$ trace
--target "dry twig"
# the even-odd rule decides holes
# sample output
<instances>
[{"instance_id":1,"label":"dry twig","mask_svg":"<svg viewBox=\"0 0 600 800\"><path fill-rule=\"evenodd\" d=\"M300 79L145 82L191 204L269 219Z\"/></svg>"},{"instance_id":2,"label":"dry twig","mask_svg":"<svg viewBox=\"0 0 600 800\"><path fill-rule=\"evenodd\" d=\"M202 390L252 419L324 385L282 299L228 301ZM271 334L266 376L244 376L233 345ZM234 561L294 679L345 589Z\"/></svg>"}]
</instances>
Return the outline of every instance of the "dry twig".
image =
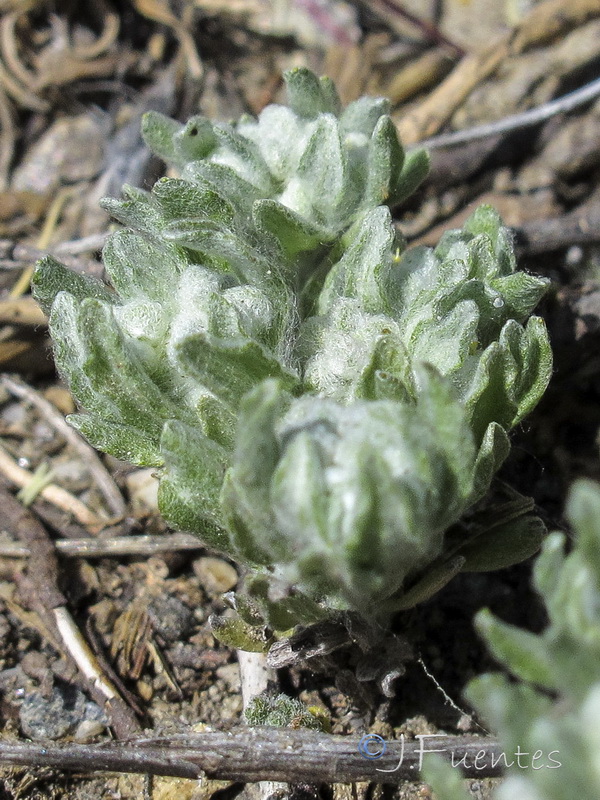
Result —
<instances>
[{"instance_id":1,"label":"dry twig","mask_svg":"<svg viewBox=\"0 0 600 800\"><path fill-rule=\"evenodd\" d=\"M195 779L204 773L210 778L245 782L274 781L305 784L366 782L396 784L419 779L420 766L427 758L427 752L442 751L467 777L499 776L505 763L497 741L489 738L437 736L418 737L418 741L387 741L385 753L378 760L370 760L361 755L358 738L324 734L313 731L261 727L243 728L228 732L189 733L180 738L160 739L137 739L105 745L51 745L25 742L0 742L0 764L56 767L62 770L127 772L174 776ZM511 761L511 755L506 753L506 760Z\"/></svg>"},{"instance_id":2,"label":"dry twig","mask_svg":"<svg viewBox=\"0 0 600 800\"><path fill-rule=\"evenodd\" d=\"M0 240L0 270L22 269L25 264L30 264L49 254L57 256L65 265L78 272L101 276L103 269L103 265L94 260L77 257L80 253L91 252L101 249L109 234L99 234L78 240L50 246L46 249L42 249L5 239Z\"/></svg>"},{"instance_id":3,"label":"dry twig","mask_svg":"<svg viewBox=\"0 0 600 800\"><path fill-rule=\"evenodd\" d=\"M53 543L60 556L79 558L99 558L129 556L153 556L164 553L200 550L206 546L195 536L181 533L164 536L119 536L103 539L93 537L70 539L59 539ZM30 556L30 550L26 546L12 543L1 543L0 548L0 557L11 558L21 558Z\"/></svg>"},{"instance_id":4,"label":"dry twig","mask_svg":"<svg viewBox=\"0 0 600 800\"><path fill-rule=\"evenodd\" d=\"M118 518L125 516L127 507L122 495L116 484L94 449L72 428L68 425L63 416L56 408L37 391L20 380L2 376L2 382L11 394L25 400L35 406L44 417L66 440L78 454L88 469L96 485L104 497L111 514Z\"/></svg>"},{"instance_id":5,"label":"dry twig","mask_svg":"<svg viewBox=\"0 0 600 800\"><path fill-rule=\"evenodd\" d=\"M546 0L531 11L518 28L510 32L482 52L465 56L446 79L411 113L406 116L398 125L401 138L405 144L412 144L434 136L477 85L492 75L503 62L511 56L522 52L530 46L544 42L563 31L581 24L587 20L600 15L600 5L597 0L573 0L568 5L562 0Z\"/></svg>"},{"instance_id":6,"label":"dry twig","mask_svg":"<svg viewBox=\"0 0 600 800\"><path fill-rule=\"evenodd\" d=\"M498 121L426 139L418 144L429 149L435 149L452 146L490 137L531 126L541 123L561 113L566 113L600 96L600 77L577 90L557 99L521 113L508 116Z\"/></svg>"},{"instance_id":7,"label":"dry twig","mask_svg":"<svg viewBox=\"0 0 600 800\"><path fill-rule=\"evenodd\" d=\"M43 488L39 495L57 507L71 514L84 525L93 528L106 526L107 521L101 519L79 500L64 489L53 484L49 484ZM30 484L34 477L32 473L18 465L4 448L0 444L0 471L14 484L22 488Z\"/></svg>"}]
</instances>

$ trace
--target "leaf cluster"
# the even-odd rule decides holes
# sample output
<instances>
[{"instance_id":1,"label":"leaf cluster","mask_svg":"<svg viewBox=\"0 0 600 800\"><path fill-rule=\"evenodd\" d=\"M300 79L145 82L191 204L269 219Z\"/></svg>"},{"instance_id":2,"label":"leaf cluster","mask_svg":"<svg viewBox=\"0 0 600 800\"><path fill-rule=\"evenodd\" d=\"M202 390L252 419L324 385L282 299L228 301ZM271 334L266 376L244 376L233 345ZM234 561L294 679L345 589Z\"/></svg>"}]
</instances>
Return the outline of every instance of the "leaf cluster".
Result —
<instances>
[{"instance_id":1,"label":"leaf cluster","mask_svg":"<svg viewBox=\"0 0 600 800\"><path fill-rule=\"evenodd\" d=\"M485 609L477 617L475 622L496 660L508 669L514 680L501 673L484 675L470 682L466 696L499 734L503 751L511 755L519 750L528 754L527 768L511 770L495 796L500 800L569 800L574 797L589 798L600 796L600 578L600 486L583 480L573 485L566 513L575 534L574 549L566 556L564 534L554 533L547 537L534 568L534 584L545 603L549 621L544 631L538 635L504 623ZM437 764L429 771L428 776L440 800L467 800L454 770ZM531 761L536 753L540 754L536 763Z\"/></svg>"},{"instance_id":2,"label":"leaf cluster","mask_svg":"<svg viewBox=\"0 0 600 800\"><path fill-rule=\"evenodd\" d=\"M364 97L342 110L332 83L300 68L286 74L289 106L269 105L259 116L224 125L196 116L184 125L157 114L147 114L142 129L148 145L180 175L159 180L151 192L125 187L125 199L103 203L126 228L112 235L102 252L109 285L72 273L50 257L39 263L33 280L36 297L49 314L57 365L84 411L69 419L98 449L135 463L159 468L159 505L166 519L181 529L189 530L288 589L333 608L355 608L368 615L408 606L431 594L460 569L497 568L527 555L539 546L542 524L526 515L508 531L501 523L457 541L445 534L484 495L509 450L508 432L535 406L551 375L551 354L543 321L529 316L548 282L517 270L510 237L493 208L478 208L462 229L445 234L437 247L408 249L392 223L389 208L412 192L425 175L428 161L422 150L404 153L384 100ZM261 589L263 610L272 601Z\"/></svg>"}]
</instances>

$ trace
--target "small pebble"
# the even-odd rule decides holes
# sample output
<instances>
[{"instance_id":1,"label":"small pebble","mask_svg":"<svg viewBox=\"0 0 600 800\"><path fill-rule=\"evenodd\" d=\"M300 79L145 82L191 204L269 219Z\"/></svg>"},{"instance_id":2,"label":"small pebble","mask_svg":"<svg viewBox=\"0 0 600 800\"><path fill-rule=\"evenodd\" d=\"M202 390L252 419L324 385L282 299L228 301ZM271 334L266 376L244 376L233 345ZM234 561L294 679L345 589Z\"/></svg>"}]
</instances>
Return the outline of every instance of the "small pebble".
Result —
<instances>
[{"instance_id":1,"label":"small pebble","mask_svg":"<svg viewBox=\"0 0 600 800\"><path fill-rule=\"evenodd\" d=\"M234 588L238 581L238 575L234 567L222 559L215 557L202 557L195 560L193 564L193 568L194 572L204 586L210 593L219 594L229 591Z\"/></svg>"},{"instance_id":2,"label":"small pebble","mask_svg":"<svg viewBox=\"0 0 600 800\"><path fill-rule=\"evenodd\" d=\"M72 732L85 720L107 723L102 711L95 703L88 701L84 694L75 687L61 682L54 686L49 697L45 697L39 692L34 691L25 695L19 711L19 715L22 733L33 740L48 739L54 740L59 739Z\"/></svg>"},{"instance_id":3,"label":"small pebble","mask_svg":"<svg viewBox=\"0 0 600 800\"><path fill-rule=\"evenodd\" d=\"M144 517L158 512L158 488L159 482L155 476L156 472L156 468L149 468L134 471L129 474L126 479L126 486L130 498L133 514L137 517Z\"/></svg>"},{"instance_id":4,"label":"small pebble","mask_svg":"<svg viewBox=\"0 0 600 800\"><path fill-rule=\"evenodd\" d=\"M194 622L193 611L175 596L162 595L152 599L148 607L147 613L152 623L154 631L160 635L166 642L173 642L185 639L190 632Z\"/></svg>"}]
</instances>

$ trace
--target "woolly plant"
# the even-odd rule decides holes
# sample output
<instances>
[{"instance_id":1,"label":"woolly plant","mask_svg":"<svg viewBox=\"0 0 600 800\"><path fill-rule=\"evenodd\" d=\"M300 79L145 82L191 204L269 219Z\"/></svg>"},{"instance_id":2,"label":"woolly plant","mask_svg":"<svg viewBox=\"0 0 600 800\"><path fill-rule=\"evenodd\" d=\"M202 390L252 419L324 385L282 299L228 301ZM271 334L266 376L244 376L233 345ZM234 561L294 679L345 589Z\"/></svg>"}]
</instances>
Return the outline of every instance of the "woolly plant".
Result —
<instances>
[{"instance_id":1,"label":"woolly plant","mask_svg":"<svg viewBox=\"0 0 600 800\"><path fill-rule=\"evenodd\" d=\"M574 549L566 556L564 534L554 533L547 537L534 568L534 584L546 604L549 622L542 634L537 635L504 623L485 610L476 617L477 625L495 658L513 675L513 681L501 673L484 675L470 683L466 696L499 733L502 750L514 764L494 797L498 800L571 800L575 798L595 798L600 796L600 587L600 486L588 481L580 481L573 487L568 504L567 515L575 533ZM425 775L435 789L437 800L467 800L457 771L447 764L425 763ZM518 766L512 756L519 749L525 756Z\"/></svg>"},{"instance_id":2,"label":"woolly plant","mask_svg":"<svg viewBox=\"0 0 600 800\"><path fill-rule=\"evenodd\" d=\"M478 208L461 229L445 233L436 248L408 248L393 224L389 208L409 195L426 175L428 160L422 149L404 153L384 99L362 98L342 110L332 82L299 68L285 74L289 106L270 105L259 115L226 125L195 116L184 125L155 113L146 114L142 130L147 143L180 177L159 179L151 192L124 186L125 200L104 200L104 207L126 227L111 236L102 253L109 285L70 271L50 257L41 261L34 276L34 295L49 314L56 362L82 409L69 420L97 448L138 465L156 467L160 479L159 506L168 523L197 534L208 544L248 566L264 608L274 592L300 620L322 609L349 609L380 617L425 598L461 569L497 569L536 551L544 528L529 514L514 522L447 532L483 496L509 451L508 432L536 405L550 377L551 353L543 321L530 315L548 281L517 270L510 236L491 207Z\"/></svg>"}]
</instances>

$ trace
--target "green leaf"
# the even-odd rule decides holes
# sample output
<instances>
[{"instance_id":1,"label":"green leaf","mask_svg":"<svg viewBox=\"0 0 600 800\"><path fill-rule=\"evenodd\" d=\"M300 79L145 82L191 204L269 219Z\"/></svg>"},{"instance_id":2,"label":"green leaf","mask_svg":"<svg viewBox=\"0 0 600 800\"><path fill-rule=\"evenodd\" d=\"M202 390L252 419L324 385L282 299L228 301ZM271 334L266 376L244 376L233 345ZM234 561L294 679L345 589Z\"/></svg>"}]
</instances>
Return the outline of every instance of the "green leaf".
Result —
<instances>
[{"instance_id":1,"label":"green leaf","mask_svg":"<svg viewBox=\"0 0 600 800\"><path fill-rule=\"evenodd\" d=\"M37 262L31 283L32 287L32 294L46 315L50 314L52 304L59 292L65 291L79 301L89 297L95 298L111 304L119 301L103 283L96 279L73 271L62 264L51 256L46 256Z\"/></svg>"},{"instance_id":2,"label":"green leaf","mask_svg":"<svg viewBox=\"0 0 600 800\"><path fill-rule=\"evenodd\" d=\"M340 128L346 134L362 134L367 141L372 136L378 121L384 115L388 114L390 110L390 102L384 98L362 97L348 105L341 115L340 120Z\"/></svg>"},{"instance_id":3,"label":"green leaf","mask_svg":"<svg viewBox=\"0 0 600 800\"><path fill-rule=\"evenodd\" d=\"M492 615L490 611L486 609L478 613L475 620L478 631L484 637L493 656L502 663L516 676L524 681L550 689L556 688L554 674L549 662L547 647L543 639L539 636L503 622Z\"/></svg>"},{"instance_id":4,"label":"green leaf","mask_svg":"<svg viewBox=\"0 0 600 800\"><path fill-rule=\"evenodd\" d=\"M85 437L91 445L102 452L109 453L119 459L141 466L162 466L163 460L155 438L149 436L143 431L129 425L119 424L113 421L108 421L100 416L92 414L72 414L67 417L67 421Z\"/></svg>"},{"instance_id":5,"label":"green leaf","mask_svg":"<svg viewBox=\"0 0 600 800\"><path fill-rule=\"evenodd\" d=\"M290 550L286 541L281 539L279 531L283 531L285 536L292 538L300 533L307 542L327 541L328 535L327 505L322 490L324 479L324 467L318 447L308 434L300 432L289 445L273 473L270 497L277 526L273 531L273 535L269 544L272 552L278 555L278 560L289 560Z\"/></svg>"},{"instance_id":6,"label":"green leaf","mask_svg":"<svg viewBox=\"0 0 600 800\"><path fill-rule=\"evenodd\" d=\"M494 476L507 458L510 451L510 441L503 427L495 422L488 425L477 454L473 476L473 489L469 504L473 504L482 498L488 490Z\"/></svg>"},{"instance_id":7,"label":"green leaf","mask_svg":"<svg viewBox=\"0 0 600 800\"><path fill-rule=\"evenodd\" d=\"M300 117L308 119L314 119L324 112L335 113L338 107L339 99L331 82L327 79L322 82L308 69L299 67L286 71L283 76L286 84L288 103L292 110Z\"/></svg>"},{"instance_id":8,"label":"green leaf","mask_svg":"<svg viewBox=\"0 0 600 800\"><path fill-rule=\"evenodd\" d=\"M291 389L297 384L297 377L283 367L279 361L256 342L246 339L229 340L221 339L204 332L191 335L181 341L177 347L178 362L186 373L198 380L211 391L233 407L237 407L244 395L264 380L271 378L279 379L284 387Z\"/></svg>"},{"instance_id":9,"label":"green leaf","mask_svg":"<svg viewBox=\"0 0 600 800\"><path fill-rule=\"evenodd\" d=\"M262 615L272 629L281 632L288 631L298 625L309 625L323 619L327 613L325 609L304 594L296 590L291 590L279 597L272 597L272 584L266 576L258 574L249 576L246 580L244 585L249 597L260 609Z\"/></svg>"},{"instance_id":10,"label":"green leaf","mask_svg":"<svg viewBox=\"0 0 600 800\"><path fill-rule=\"evenodd\" d=\"M106 270L116 290L123 299L145 297L160 303L169 303L173 288L186 265L185 257L171 244L154 242L130 230L122 230L110 237L103 250L103 257Z\"/></svg>"},{"instance_id":11,"label":"green leaf","mask_svg":"<svg viewBox=\"0 0 600 800\"><path fill-rule=\"evenodd\" d=\"M334 221L342 204L351 205L352 195L355 190L350 184L346 156L343 149L338 126L334 117L324 114L317 119L314 130L299 161L298 174L305 184L318 219L326 223Z\"/></svg>"},{"instance_id":12,"label":"green leaf","mask_svg":"<svg viewBox=\"0 0 600 800\"><path fill-rule=\"evenodd\" d=\"M253 216L256 226L267 234L275 237L282 250L289 259L293 258L304 251L314 250L326 237L325 231L311 224L297 214L280 203L269 199L255 201L253 208Z\"/></svg>"},{"instance_id":13,"label":"green leaf","mask_svg":"<svg viewBox=\"0 0 600 800\"><path fill-rule=\"evenodd\" d=\"M144 141L153 153L170 165L179 166L180 159L174 144L174 137L182 127L180 123L156 111L149 111L142 116L141 131Z\"/></svg>"},{"instance_id":14,"label":"green leaf","mask_svg":"<svg viewBox=\"0 0 600 800\"><path fill-rule=\"evenodd\" d=\"M188 181L169 178L162 178L153 186L153 195L159 202L164 215L165 222L181 219L192 218L201 218L228 226L232 224L235 216L234 205L211 187L192 185Z\"/></svg>"},{"instance_id":15,"label":"green leaf","mask_svg":"<svg viewBox=\"0 0 600 800\"><path fill-rule=\"evenodd\" d=\"M203 116L197 115L190 118L185 125L180 127L174 137L175 150L180 163L185 164L207 158L217 146L217 139L211 122Z\"/></svg>"},{"instance_id":16,"label":"green leaf","mask_svg":"<svg viewBox=\"0 0 600 800\"><path fill-rule=\"evenodd\" d=\"M517 424L537 405L551 378L553 366L553 360L544 321L538 317L531 317L528 322L525 331L515 320L509 320L503 328L500 337L500 346L504 352L504 377L505 385L517 404L516 414L511 421L511 427Z\"/></svg>"},{"instance_id":17,"label":"green leaf","mask_svg":"<svg viewBox=\"0 0 600 800\"><path fill-rule=\"evenodd\" d=\"M150 378L132 342L125 337L117 325L111 307L94 298L88 298L77 305L70 295L62 293L57 296L50 319L50 329L57 344L56 357L58 368L70 377L73 394L86 409L101 418L143 431L154 440L159 436L164 420L186 414L185 409L179 409Z\"/></svg>"},{"instance_id":18,"label":"green leaf","mask_svg":"<svg viewBox=\"0 0 600 800\"><path fill-rule=\"evenodd\" d=\"M545 527L539 518L533 515L528 515L499 525L492 525L458 549L457 553L464 557L465 561L462 572L477 572L503 569L525 560L533 555L539 550L546 531Z\"/></svg>"},{"instance_id":19,"label":"green leaf","mask_svg":"<svg viewBox=\"0 0 600 800\"><path fill-rule=\"evenodd\" d=\"M425 574L401 593L398 599L391 598L391 609L395 612L409 609L428 600L450 582L463 568L464 560L460 555L451 559L429 566Z\"/></svg>"},{"instance_id":20,"label":"green leaf","mask_svg":"<svg viewBox=\"0 0 600 800\"><path fill-rule=\"evenodd\" d=\"M255 563L270 564L270 557L263 545L263 539L268 540L273 528L273 516L269 495L269 478L277 463L279 456L279 445L273 426L290 402L290 398L280 387L276 381L267 380L243 398L240 408L237 443L233 466L226 475L223 485L221 504L226 522L233 535L237 551L244 557Z\"/></svg>"},{"instance_id":21,"label":"green leaf","mask_svg":"<svg viewBox=\"0 0 600 800\"><path fill-rule=\"evenodd\" d=\"M478 709L484 710L485 719L502 738L503 747L507 753L514 753L519 745L523 751L529 740L529 733L532 721L540 719L550 712L553 703L550 697L541 693L531 685L518 683L512 685L506 676L495 673L480 676L469 683L465 695L467 700ZM541 667L542 673L545 667Z\"/></svg>"},{"instance_id":22,"label":"green leaf","mask_svg":"<svg viewBox=\"0 0 600 800\"><path fill-rule=\"evenodd\" d=\"M517 412L517 405L513 400L505 381L504 367L505 363L503 350L499 344L495 342L486 349L481 356L469 390L465 400L465 405L471 417L471 423L476 442L481 442L490 422L495 421L506 429L510 428Z\"/></svg>"},{"instance_id":23,"label":"green leaf","mask_svg":"<svg viewBox=\"0 0 600 800\"><path fill-rule=\"evenodd\" d=\"M438 800L469 800L473 796L466 791L465 783L460 769L453 768L453 766L435 753L430 753L424 761L421 776L434 791Z\"/></svg>"},{"instance_id":24,"label":"green leaf","mask_svg":"<svg viewBox=\"0 0 600 800\"><path fill-rule=\"evenodd\" d=\"M395 193L400 182L405 157L403 148L399 141L395 125L388 116L383 116L378 120L369 143L367 169L367 182L364 201L369 207L395 200ZM406 181L406 173L403 180Z\"/></svg>"},{"instance_id":25,"label":"green leaf","mask_svg":"<svg viewBox=\"0 0 600 800\"><path fill-rule=\"evenodd\" d=\"M339 297L350 297L360 299L363 308L372 313L386 312L390 309L387 293L390 273L392 266L392 249L396 242L389 210L385 207L379 207L364 214L348 234L346 250L341 258L329 271L318 300L318 314L327 314Z\"/></svg>"},{"instance_id":26,"label":"green leaf","mask_svg":"<svg viewBox=\"0 0 600 800\"><path fill-rule=\"evenodd\" d=\"M270 639L266 634L264 627L257 627L248 624L237 615L233 616L223 616L211 615L209 619L211 631L217 640L228 647L248 652L267 653L269 648Z\"/></svg>"},{"instance_id":27,"label":"green leaf","mask_svg":"<svg viewBox=\"0 0 600 800\"><path fill-rule=\"evenodd\" d=\"M230 166L241 177L263 194L272 194L275 188L267 165L261 154L258 146L252 141L236 132L231 126L223 124L214 125L213 132L219 144L219 163Z\"/></svg>"},{"instance_id":28,"label":"green leaf","mask_svg":"<svg viewBox=\"0 0 600 800\"><path fill-rule=\"evenodd\" d=\"M162 219L160 213L150 193L144 190L124 184L121 190L126 199L122 200L111 198L103 198L100 202L100 206L121 223L143 233L152 236L159 235L162 227Z\"/></svg>"},{"instance_id":29,"label":"green leaf","mask_svg":"<svg viewBox=\"0 0 600 800\"><path fill-rule=\"evenodd\" d=\"M393 204L399 204L416 191L419 186L428 175L430 167L430 159L426 150L422 149L417 149L406 152L401 172L397 181L397 185L392 187L392 194L390 199Z\"/></svg>"},{"instance_id":30,"label":"green leaf","mask_svg":"<svg viewBox=\"0 0 600 800\"><path fill-rule=\"evenodd\" d=\"M515 272L516 266L516 260L510 232L503 226L498 211L490 205L485 204L478 207L475 211L465 222L463 228L465 232L474 235L485 234L490 240L498 265L498 275L508 275Z\"/></svg>"},{"instance_id":31,"label":"green leaf","mask_svg":"<svg viewBox=\"0 0 600 800\"><path fill-rule=\"evenodd\" d=\"M579 479L573 486L567 505L566 514L572 526L577 532L577 546L583 557L593 569L599 588L600 586L600 492L597 484L591 481Z\"/></svg>"}]
</instances>

